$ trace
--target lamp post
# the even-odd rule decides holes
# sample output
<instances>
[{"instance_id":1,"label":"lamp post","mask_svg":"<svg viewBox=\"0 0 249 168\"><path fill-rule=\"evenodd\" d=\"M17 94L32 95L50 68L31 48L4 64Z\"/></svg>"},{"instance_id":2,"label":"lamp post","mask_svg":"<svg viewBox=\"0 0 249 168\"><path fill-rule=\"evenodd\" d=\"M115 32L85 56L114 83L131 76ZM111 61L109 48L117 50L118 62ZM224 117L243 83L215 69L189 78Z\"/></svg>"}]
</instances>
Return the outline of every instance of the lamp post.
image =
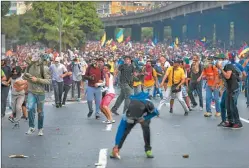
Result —
<instances>
[{"instance_id":1,"label":"lamp post","mask_svg":"<svg viewBox=\"0 0 249 168\"><path fill-rule=\"evenodd\" d=\"M61 3L59 0L59 56L61 56Z\"/></svg>"}]
</instances>

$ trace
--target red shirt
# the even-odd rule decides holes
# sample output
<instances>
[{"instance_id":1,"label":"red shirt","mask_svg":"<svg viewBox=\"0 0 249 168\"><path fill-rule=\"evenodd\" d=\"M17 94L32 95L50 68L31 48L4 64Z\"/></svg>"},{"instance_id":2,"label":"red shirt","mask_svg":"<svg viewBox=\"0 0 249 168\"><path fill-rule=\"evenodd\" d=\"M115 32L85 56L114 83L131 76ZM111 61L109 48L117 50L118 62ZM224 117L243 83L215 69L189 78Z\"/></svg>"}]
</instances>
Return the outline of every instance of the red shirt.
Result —
<instances>
[{"instance_id":1,"label":"red shirt","mask_svg":"<svg viewBox=\"0 0 249 168\"><path fill-rule=\"evenodd\" d=\"M95 67L94 67L91 65L87 68L86 73L85 75L88 76L92 76L95 78L92 80L88 80L88 86L93 87L95 87L95 84L99 82L99 80L103 80L103 75L100 69L101 68Z\"/></svg>"}]
</instances>

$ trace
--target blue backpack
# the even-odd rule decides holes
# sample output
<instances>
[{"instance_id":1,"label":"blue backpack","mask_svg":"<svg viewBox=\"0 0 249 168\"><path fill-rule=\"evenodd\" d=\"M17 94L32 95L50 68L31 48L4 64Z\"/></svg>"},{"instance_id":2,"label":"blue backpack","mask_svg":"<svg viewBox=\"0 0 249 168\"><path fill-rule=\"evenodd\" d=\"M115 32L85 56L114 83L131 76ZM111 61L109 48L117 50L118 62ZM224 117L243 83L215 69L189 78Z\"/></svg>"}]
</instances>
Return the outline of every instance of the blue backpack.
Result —
<instances>
[{"instance_id":1,"label":"blue backpack","mask_svg":"<svg viewBox=\"0 0 249 168\"><path fill-rule=\"evenodd\" d=\"M147 100L148 102L149 97L149 93L141 92L140 93L133 95L130 96L130 100L135 100L142 101L140 102L146 103Z\"/></svg>"}]
</instances>

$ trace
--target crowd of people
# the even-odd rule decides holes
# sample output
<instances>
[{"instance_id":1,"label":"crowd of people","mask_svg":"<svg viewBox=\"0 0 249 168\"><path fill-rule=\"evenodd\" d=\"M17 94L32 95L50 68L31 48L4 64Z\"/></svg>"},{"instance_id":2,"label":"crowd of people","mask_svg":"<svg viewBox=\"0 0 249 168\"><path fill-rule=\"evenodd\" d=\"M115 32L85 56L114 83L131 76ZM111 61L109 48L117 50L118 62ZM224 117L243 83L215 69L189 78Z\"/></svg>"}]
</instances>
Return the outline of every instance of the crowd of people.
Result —
<instances>
[{"instance_id":1,"label":"crowd of people","mask_svg":"<svg viewBox=\"0 0 249 168\"><path fill-rule=\"evenodd\" d=\"M239 129L243 127L239 115L239 110L237 106L238 97L241 92L245 92L246 99L245 104L249 108L249 54L245 53L239 57L238 51L228 51L223 48L211 48L207 49L202 46L198 46L192 41L187 41L175 46L170 45L170 43L163 43L155 45L148 43L135 43L128 45L124 43L116 43L116 49L113 49L113 45L101 46L99 42L87 42L82 52L76 49L66 51L59 53L40 44L21 46L17 46L17 51L7 56L3 56L1 62L2 69L1 76L2 85L1 90L1 112L2 119L5 115L7 99L11 95L11 100L12 114L8 119L13 123L17 124L23 118L29 121L29 130L25 133L32 134L35 130L34 120L36 111L38 114L38 135L43 136L44 106L46 86L53 87L56 109L66 105L69 91L71 90L72 98L79 102L85 97L89 110L87 116L89 118L95 113L95 119L100 120L102 111L106 119L102 123L111 124L116 122L111 115L119 115L118 110L121 104L124 102L124 108L122 111L126 116L125 121L138 121L142 124L144 120L139 120L146 110L152 111L156 109L155 113L158 117L166 110L162 107L168 102L170 102L169 112L173 114L174 104L174 100L178 99L186 116L199 105L200 112L205 108L204 117L212 117L212 110L211 105L215 106L214 117L221 117L221 123L217 126L235 129ZM154 108L151 104L147 102L141 113L132 114L133 109L130 95L138 95L145 92L150 102L159 102L159 106ZM118 157L118 152L122 145L124 139L116 144L113 150L113 157ZM146 143L146 152L148 157L152 157L151 148L149 142ZM118 87L120 92L114 105L110 108L110 103L114 99L117 92ZM129 128L122 136L127 136L132 127ZM205 98L206 104L204 108L203 92L206 94ZM77 99L74 93L77 86ZM198 96L199 101L197 104L195 96ZM142 128L147 129L149 122ZM95 102L95 111L92 103ZM149 135L144 135L147 140ZM137 102L133 102L135 107Z\"/></svg>"}]
</instances>

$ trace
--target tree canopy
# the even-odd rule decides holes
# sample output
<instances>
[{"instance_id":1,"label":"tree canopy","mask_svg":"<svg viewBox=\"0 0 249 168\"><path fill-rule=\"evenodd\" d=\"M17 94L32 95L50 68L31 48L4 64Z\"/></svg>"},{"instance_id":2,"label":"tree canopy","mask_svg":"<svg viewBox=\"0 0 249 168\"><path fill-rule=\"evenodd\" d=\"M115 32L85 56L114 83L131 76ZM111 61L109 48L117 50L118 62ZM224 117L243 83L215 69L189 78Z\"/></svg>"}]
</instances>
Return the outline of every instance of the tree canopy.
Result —
<instances>
[{"instance_id":1,"label":"tree canopy","mask_svg":"<svg viewBox=\"0 0 249 168\"><path fill-rule=\"evenodd\" d=\"M25 14L16 16L3 17L2 32L5 33L7 38L11 39L18 36L19 43L23 43L35 41L39 41L45 44L50 47L54 47L58 49L59 45L59 38L60 22L61 24L61 29L62 45L63 49L75 47L79 47L86 39L89 35L96 34L104 27L96 12L96 4L93 2L81 2L83 1L75 2L76 1L70 2L68 1L64 2L45 2L43 1L39 2L32 2L32 9L26 12ZM60 19L59 4L60 3L61 9L61 17ZM12 29L13 25L14 27L13 31Z\"/></svg>"},{"instance_id":2,"label":"tree canopy","mask_svg":"<svg viewBox=\"0 0 249 168\"><path fill-rule=\"evenodd\" d=\"M7 14L8 14L11 4L11 2L9 1L2 1L1 4L1 15L2 17L6 15Z\"/></svg>"}]
</instances>

